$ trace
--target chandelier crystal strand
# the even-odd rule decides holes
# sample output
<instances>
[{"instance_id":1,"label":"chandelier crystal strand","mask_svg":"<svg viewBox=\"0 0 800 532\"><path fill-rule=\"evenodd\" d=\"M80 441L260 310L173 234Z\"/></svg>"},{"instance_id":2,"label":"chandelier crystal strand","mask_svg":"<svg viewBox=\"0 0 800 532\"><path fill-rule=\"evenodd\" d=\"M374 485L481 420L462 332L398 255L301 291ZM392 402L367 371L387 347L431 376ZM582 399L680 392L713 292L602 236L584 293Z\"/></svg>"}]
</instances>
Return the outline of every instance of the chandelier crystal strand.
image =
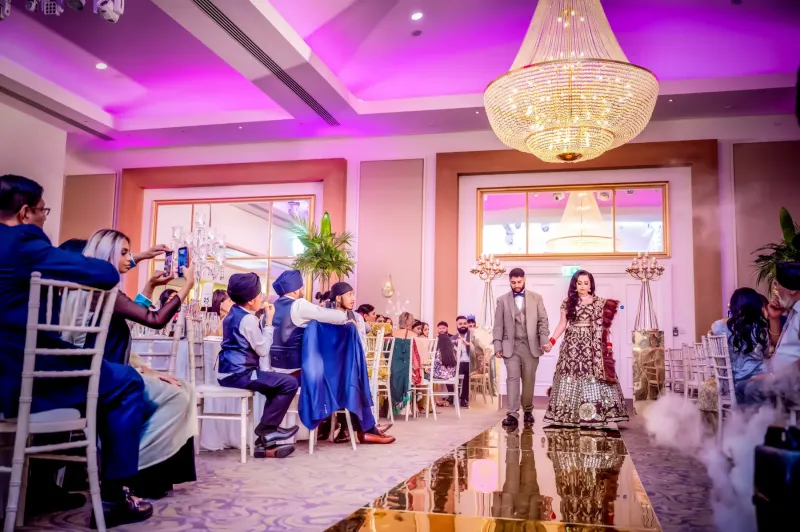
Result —
<instances>
[{"instance_id":1,"label":"chandelier crystal strand","mask_svg":"<svg viewBox=\"0 0 800 532\"><path fill-rule=\"evenodd\" d=\"M492 128L500 140L509 147L532 154L547 162L570 162L590 160L608 150L629 142L642 131L650 119L658 94L658 81L649 70L629 63L610 28L599 0L539 0L526 41L534 43L535 48L528 64L505 74L489 84L484 95L485 108Z\"/></svg>"}]
</instances>

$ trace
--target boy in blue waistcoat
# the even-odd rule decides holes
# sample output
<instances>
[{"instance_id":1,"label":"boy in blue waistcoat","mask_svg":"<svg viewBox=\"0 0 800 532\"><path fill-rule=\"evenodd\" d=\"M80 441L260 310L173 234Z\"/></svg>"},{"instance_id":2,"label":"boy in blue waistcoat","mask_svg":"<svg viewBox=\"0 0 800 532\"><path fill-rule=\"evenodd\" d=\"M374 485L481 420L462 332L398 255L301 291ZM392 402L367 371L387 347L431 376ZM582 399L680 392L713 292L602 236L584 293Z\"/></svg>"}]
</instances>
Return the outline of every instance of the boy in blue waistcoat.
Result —
<instances>
[{"instance_id":1,"label":"boy in blue waistcoat","mask_svg":"<svg viewBox=\"0 0 800 532\"><path fill-rule=\"evenodd\" d=\"M223 338L219 360L218 381L221 386L251 390L265 396L266 402L259 425L254 429L257 437L255 444L257 456L284 458L294 451L294 445L278 445L278 442L292 438L298 430L298 425L287 429L279 427L295 396L299 385L297 379L287 374L260 370L260 358L268 356L272 339L271 330L263 331L256 313L264 305L260 280L256 273L233 274L229 280L228 295L235 304L223 321Z\"/></svg>"}]
</instances>

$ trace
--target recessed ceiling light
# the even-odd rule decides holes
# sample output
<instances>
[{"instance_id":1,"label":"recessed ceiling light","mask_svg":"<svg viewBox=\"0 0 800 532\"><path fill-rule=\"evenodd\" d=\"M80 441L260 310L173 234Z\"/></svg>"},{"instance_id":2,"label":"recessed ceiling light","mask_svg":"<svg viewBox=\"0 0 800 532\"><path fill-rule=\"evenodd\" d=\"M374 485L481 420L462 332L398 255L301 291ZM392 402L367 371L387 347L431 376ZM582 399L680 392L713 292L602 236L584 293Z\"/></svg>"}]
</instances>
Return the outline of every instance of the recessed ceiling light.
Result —
<instances>
[{"instance_id":1,"label":"recessed ceiling light","mask_svg":"<svg viewBox=\"0 0 800 532\"><path fill-rule=\"evenodd\" d=\"M108 65L102 62L100 62L95 65L96 69L100 70L104 70L108 68Z\"/></svg>"},{"instance_id":2,"label":"recessed ceiling light","mask_svg":"<svg viewBox=\"0 0 800 532\"><path fill-rule=\"evenodd\" d=\"M481 112L477 111L476 110L475 114L479 114Z\"/></svg>"},{"instance_id":3,"label":"recessed ceiling light","mask_svg":"<svg viewBox=\"0 0 800 532\"><path fill-rule=\"evenodd\" d=\"M673 102L673 99L670 99L667 101L672 102Z\"/></svg>"},{"instance_id":4,"label":"recessed ceiling light","mask_svg":"<svg viewBox=\"0 0 800 532\"><path fill-rule=\"evenodd\" d=\"M244 126L239 126L239 129L242 129L243 127Z\"/></svg>"},{"instance_id":5,"label":"recessed ceiling light","mask_svg":"<svg viewBox=\"0 0 800 532\"><path fill-rule=\"evenodd\" d=\"M358 102L363 102L363 99L357 99Z\"/></svg>"},{"instance_id":6,"label":"recessed ceiling light","mask_svg":"<svg viewBox=\"0 0 800 532\"><path fill-rule=\"evenodd\" d=\"M411 19L414 21L417 21L424 17L422 12L416 12L411 15Z\"/></svg>"}]
</instances>

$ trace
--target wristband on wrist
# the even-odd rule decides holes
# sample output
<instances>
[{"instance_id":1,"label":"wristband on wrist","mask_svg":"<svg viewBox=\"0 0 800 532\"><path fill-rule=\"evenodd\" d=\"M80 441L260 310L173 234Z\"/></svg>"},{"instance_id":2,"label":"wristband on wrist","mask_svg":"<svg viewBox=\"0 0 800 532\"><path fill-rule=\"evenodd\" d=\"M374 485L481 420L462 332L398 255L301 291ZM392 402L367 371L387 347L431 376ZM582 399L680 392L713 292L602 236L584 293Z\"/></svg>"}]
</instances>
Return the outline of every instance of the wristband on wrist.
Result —
<instances>
[{"instance_id":1,"label":"wristband on wrist","mask_svg":"<svg viewBox=\"0 0 800 532\"><path fill-rule=\"evenodd\" d=\"M556 339L555 339L551 337L549 340L550 345L553 346L556 344Z\"/></svg>"}]
</instances>

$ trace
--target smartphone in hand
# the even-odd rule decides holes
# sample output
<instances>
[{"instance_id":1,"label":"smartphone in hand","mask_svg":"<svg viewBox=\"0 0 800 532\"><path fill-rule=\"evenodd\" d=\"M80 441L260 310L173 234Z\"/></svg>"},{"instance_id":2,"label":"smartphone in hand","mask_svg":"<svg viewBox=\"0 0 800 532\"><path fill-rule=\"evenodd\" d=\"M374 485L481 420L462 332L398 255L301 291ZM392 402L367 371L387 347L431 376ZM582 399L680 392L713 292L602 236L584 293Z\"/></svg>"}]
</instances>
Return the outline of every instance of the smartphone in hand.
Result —
<instances>
[{"instance_id":1,"label":"smartphone in hand","mask_svg":"<svg viewBox=\"0 0 800 532\"><path fill-rule=\"evenodd\" d=\"M181 279L184 275L184 268L188 267L188 248L184 246L178 249L177 274Z\"/></svg>"},{"instance_id":2,"label":"smartphone in hand","mask_svg":"<svg viewBox=\"0 0 800 532\"><path fill-rule=\"evenodd\" d=\"M164 265L164 277L168 277L172 274L173 268L173 253L174 252L170 251L165 252Z\"/></svg>"}]
</instances>

